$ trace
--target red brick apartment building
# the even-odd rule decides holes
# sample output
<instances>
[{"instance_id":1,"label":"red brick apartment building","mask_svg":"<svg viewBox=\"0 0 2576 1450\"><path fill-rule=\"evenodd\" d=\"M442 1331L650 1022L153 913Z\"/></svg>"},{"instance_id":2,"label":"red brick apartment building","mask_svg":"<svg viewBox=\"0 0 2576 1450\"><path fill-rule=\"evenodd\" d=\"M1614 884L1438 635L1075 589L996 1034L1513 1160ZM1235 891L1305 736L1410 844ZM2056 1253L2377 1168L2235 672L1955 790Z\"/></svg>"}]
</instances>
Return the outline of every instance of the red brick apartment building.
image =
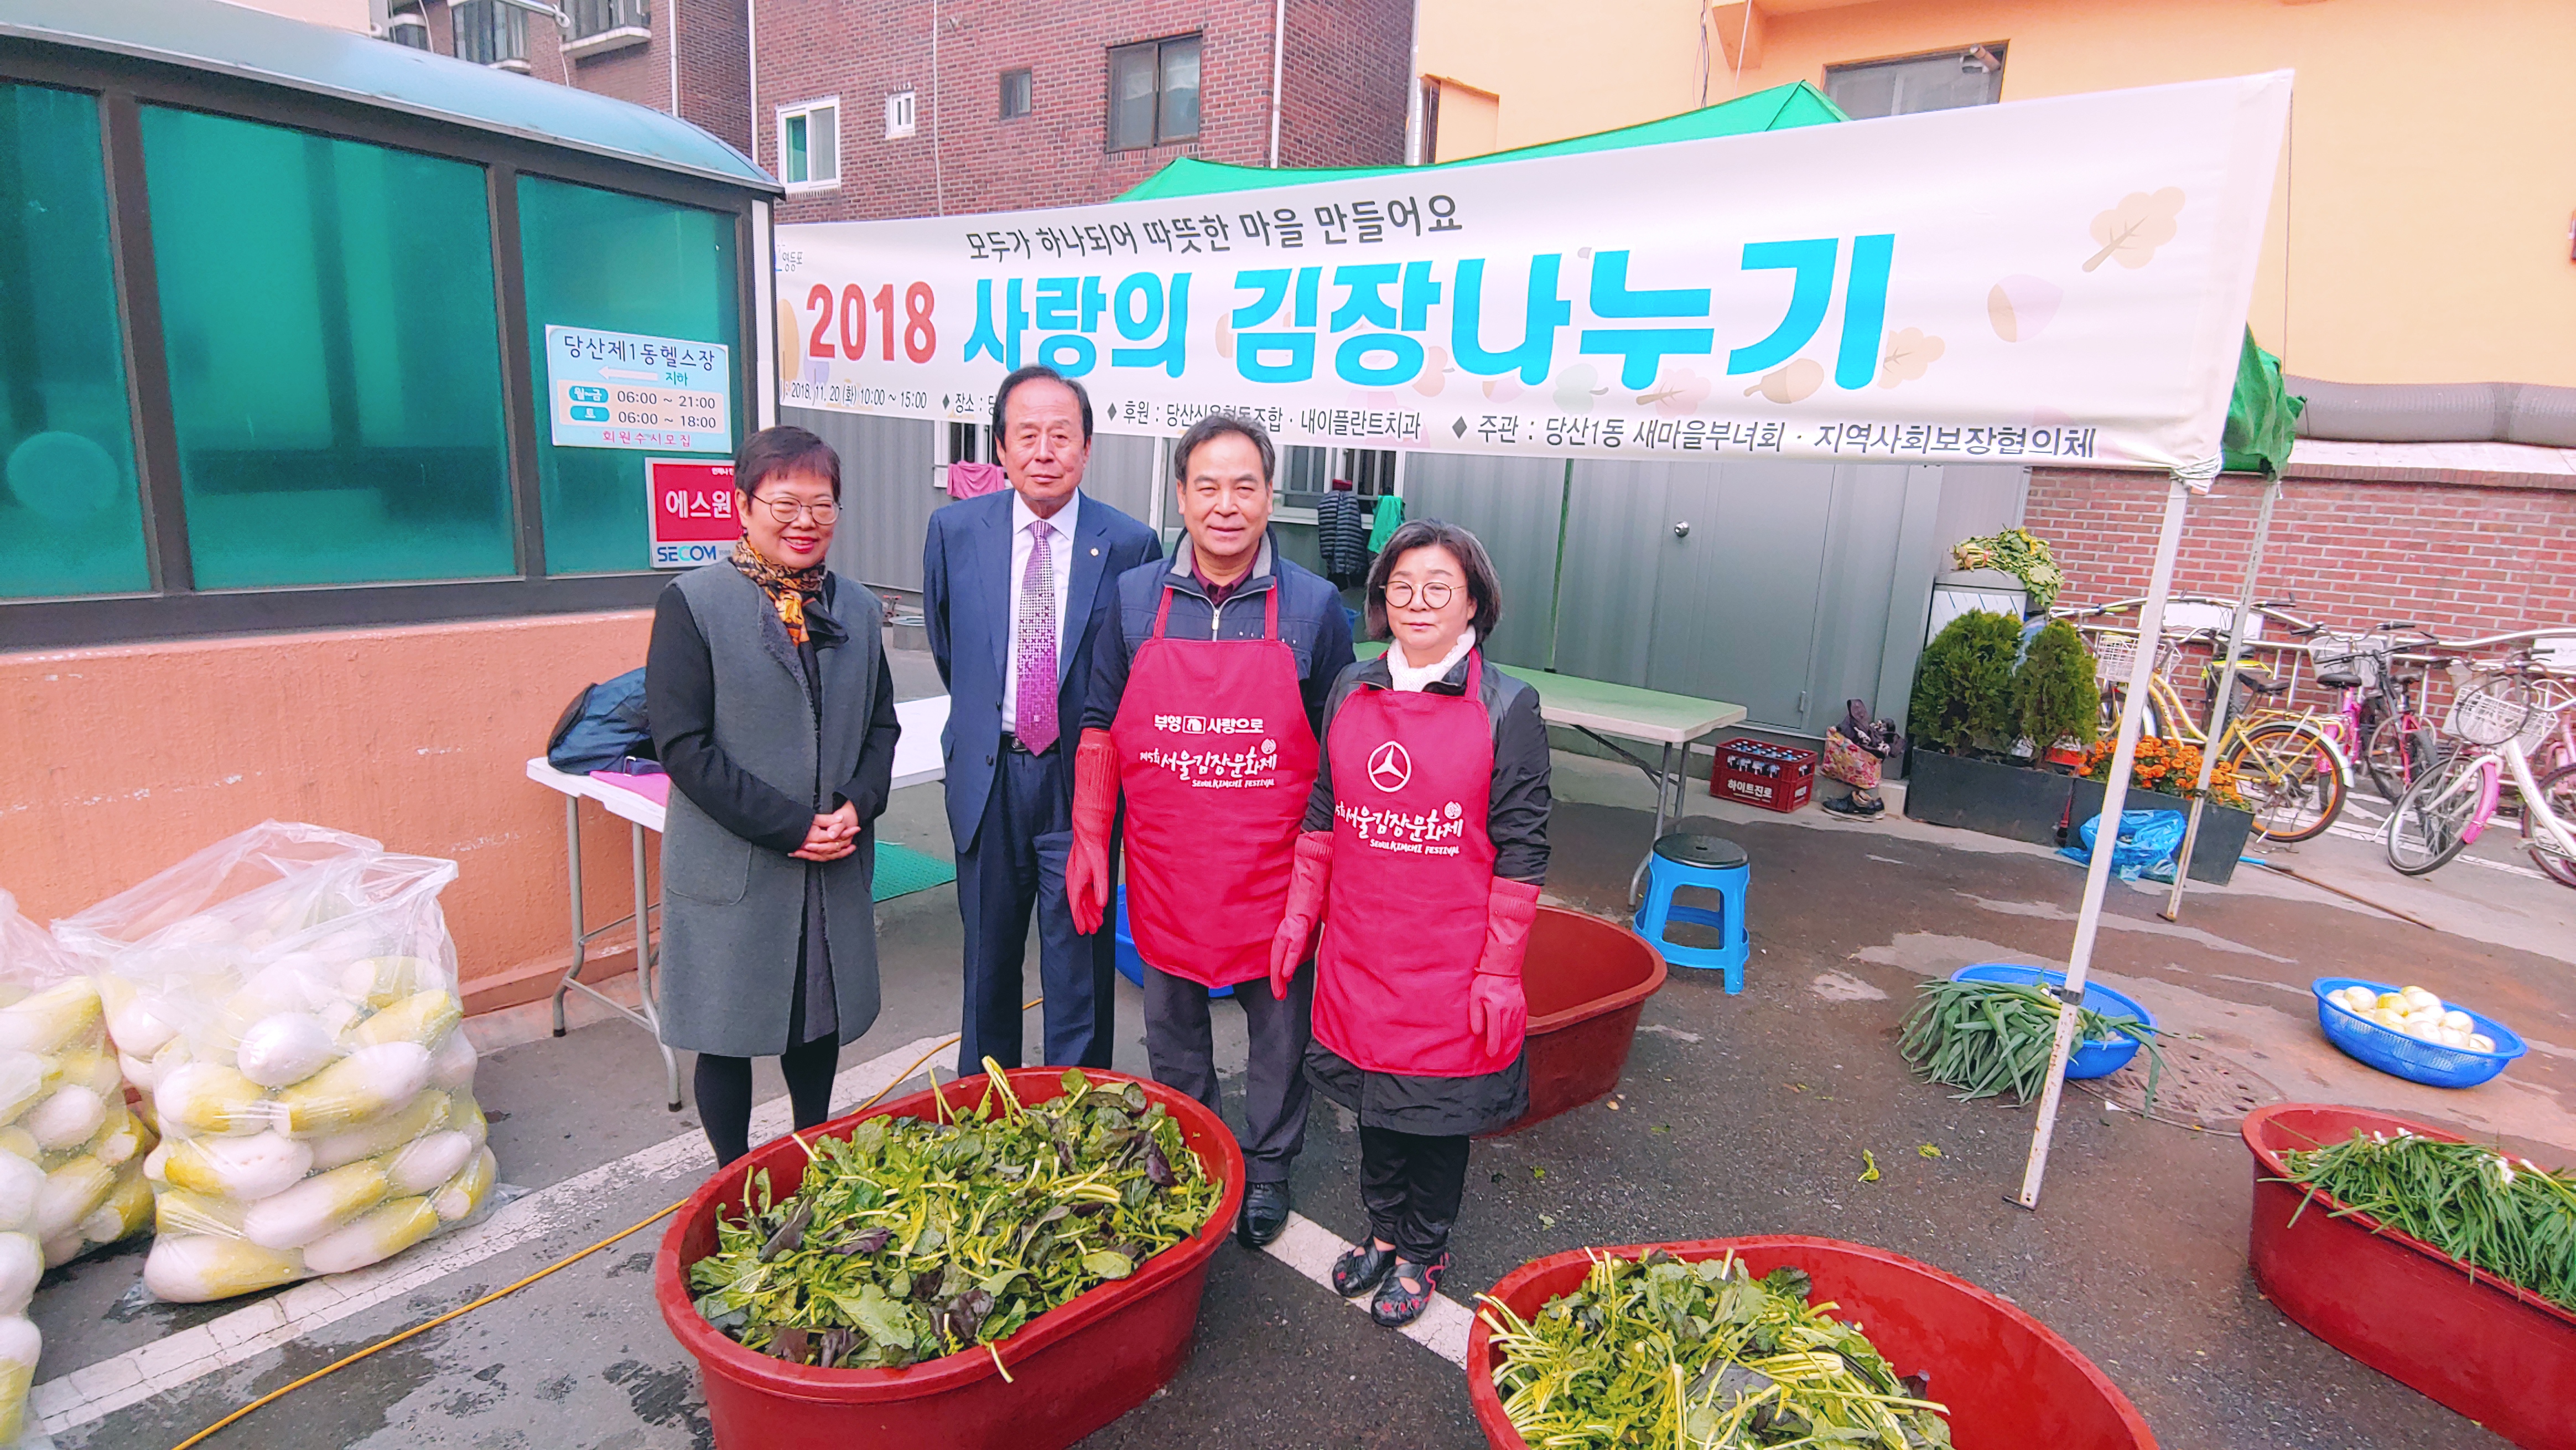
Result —
<instances>
[{"instance_id":1,"label":"red brick apartment building","mask_svg":"<svg viewBox=\"0 0 2576 1450\"><path fill-rule=\"evenodd\" d=\"M1051 5L1029 0L533 0L395 0L388 39L646 105L689 120L743 150L788 185L778 221L849 220L1088 203L1113 197L1177 157L1291 166L1391 164L1403 161L1414 21L1411 0L1127 0Z\"/></svg>"}]
</instances>

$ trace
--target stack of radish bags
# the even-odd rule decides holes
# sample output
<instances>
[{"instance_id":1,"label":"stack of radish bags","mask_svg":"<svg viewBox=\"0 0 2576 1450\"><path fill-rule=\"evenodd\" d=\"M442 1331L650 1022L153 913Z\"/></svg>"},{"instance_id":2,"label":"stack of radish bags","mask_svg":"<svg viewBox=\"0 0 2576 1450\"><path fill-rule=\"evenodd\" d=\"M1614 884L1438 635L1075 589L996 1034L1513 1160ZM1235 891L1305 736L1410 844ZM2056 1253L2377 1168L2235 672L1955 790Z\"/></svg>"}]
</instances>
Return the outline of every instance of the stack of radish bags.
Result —
<instances>
[{"instance_id":1,"label":"stack of radish bags","mask_svg":"<svg viewBox=\"0 0 2576 1450\"><path fill-rule=\"evenodd\" d=\"M376 842L314 827L271 822L230 839L55 927L57 937L90 962L122 1075L149 1108L163 1141L141 1161L154 1200L156 1237L143 1271L146 1289L164 1300L199 1303L371 1265L475 1214L490 1193L497 1168L471 1088L477 1057L462 1029L454 951L436 897L455 872L454 862L386 853Z\"/></svg>"},{"instance_id":2,"label":"stack of radish bags","mask_svg":"<svg viewBox=\"0 0 2576 1450\"><path fill-rule=\"evenodd\" d=\"M0 1039L0 1194L0 1444L16 1444L23 1428L26 1403L40 1348L40 1334L26 1313L43 1271L142 1230L150 1220L153 1198L141 1170L152 1136L133 1112L105 1034L98 988L0 891Z\"/></svg>"}]
</instances>

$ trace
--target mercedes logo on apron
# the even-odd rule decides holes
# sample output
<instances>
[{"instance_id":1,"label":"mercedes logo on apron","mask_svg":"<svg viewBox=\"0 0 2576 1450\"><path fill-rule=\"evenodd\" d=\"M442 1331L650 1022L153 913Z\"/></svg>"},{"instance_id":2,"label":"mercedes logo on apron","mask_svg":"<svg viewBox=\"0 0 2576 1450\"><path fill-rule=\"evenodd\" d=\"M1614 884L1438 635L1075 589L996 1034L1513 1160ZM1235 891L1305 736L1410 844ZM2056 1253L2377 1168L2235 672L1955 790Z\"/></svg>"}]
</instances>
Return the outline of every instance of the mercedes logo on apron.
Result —
<instances>
[{"instance_id":1,"label":"mercedes logo on apron","mask_svg":"<svg viewBox=\"0 0 2576 1450\"><path fill-rule=\"evenodd\" d=\"M1377 788L1386 793L1393 793L1402 789L1409 783L1411 767L1409 756L1400 743L1391 740L1378 747L1371 755L1368 762L1368 777Z\"/></svg>"}]
</instances>

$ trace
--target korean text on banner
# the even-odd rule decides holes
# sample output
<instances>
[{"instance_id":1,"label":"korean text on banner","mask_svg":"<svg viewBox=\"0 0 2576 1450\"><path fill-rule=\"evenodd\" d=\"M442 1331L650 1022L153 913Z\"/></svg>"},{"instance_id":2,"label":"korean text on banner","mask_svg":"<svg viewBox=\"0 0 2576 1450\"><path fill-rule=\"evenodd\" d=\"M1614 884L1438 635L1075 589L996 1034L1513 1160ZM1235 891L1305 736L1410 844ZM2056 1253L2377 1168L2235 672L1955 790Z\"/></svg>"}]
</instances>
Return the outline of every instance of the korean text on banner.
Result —
<instances>
[{"instance_id":1,"label":"korean text on banner","mask_svg":"<svg viewBox=\"0 0 2576 1450\"><path fill-rule=\"evenodd\" d=\"M646 459L650 553L653 568L689 568L727 558L742 530L742 520L736 510L735 464L701 459L653 457Z\"/></svg>"},{"instance_id":2,"label":"korean text on banner","mask_svg":"<svg viewBox=\"0 0 2576 1450\"><path fill-rule=\"evenodd\" d=\"M2291 90L2285 73L1195 197L1007 214L779 227L777 249L781 402L793 406L933 419L981 419L1006 372L1039 361L1085 381L1110 432L1175 433L1216 409L1257 415L1284 441L1486 452L1658 457L1720 454L1867 461L2071 463L2177 469L2216 459Z\"/></svg>"},{"instance_id":3,"label":"korean text on banner","mask_svg":"<svg viewBox=\"0 0 2576 1450\"><path fill-rule=\"evenodd\" d=\"M698 453L729 453L732 449L730 349L722 344L550 325L545 328L551 441L557 447L673 450Z\"/></svg>"}]
</instances>

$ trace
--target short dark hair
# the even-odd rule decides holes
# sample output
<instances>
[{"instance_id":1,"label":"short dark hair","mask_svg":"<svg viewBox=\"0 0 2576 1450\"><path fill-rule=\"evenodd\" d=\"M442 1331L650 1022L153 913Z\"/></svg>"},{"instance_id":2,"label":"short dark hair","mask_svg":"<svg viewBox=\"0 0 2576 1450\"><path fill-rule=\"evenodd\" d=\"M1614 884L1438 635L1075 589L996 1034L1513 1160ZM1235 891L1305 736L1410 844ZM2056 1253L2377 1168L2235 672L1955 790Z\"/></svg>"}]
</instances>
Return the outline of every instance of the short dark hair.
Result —
<instances>
[{"instance_id":1,"label":"short dark hair","mask_svg":"<svg viewBox=\"0 0 2576 1450\"><path fill-rule=\"evenodd\" d=\"M1264 484L1276 484L1276 449L1264 426L1257 419L1216 411L1202 417L1183 434L1173 448L1173 476L1176 483L1186 483L1192 455L1198 447L1220 436L1233 435L1245 438L1254 445L1260 456Z\"/></svg>"},{"instance_id":2,"label":"short dark hair","mask_svg":"<svg viewBox=\"0 0 2576 1450\"><path fill-rule=\"evenodd\" d=\"M841 464L837 452L819 436L801 426L781 425L759 430L745 439L735 461L735 478L738 490L746 497L754 497L758 487L774 474L811 473L827 478L835 501L841 499Z\"/></svg>"},{"instance_id":3,"label":"short dark hair","mask_svg":"<svg viewBox=\"0 0 2576 1450\"><path fill-rule=\"evenodd\" d=\"M1397 528L1372 566L1367 579L1366 626L1370 638L1390 639L1385 594L1389 577L1404 555L1424 547L1445 547L1460 563L1473 609L1470 622L1480 645L1489 644L1501 617L1502 606L1498 576L1487 551L1475 535L1462 528L1436 519L1410 520Z\"/></svg>"},{"instance_id":4,"label":"short dark hair","mask_svg":"<svg viewBox=\"0 0 2576 1450\"><path fill-rule=\"evenodd\" d=\"M1032 381L1051 380L1067 388L1077 398L1085 443L1093 437L1093 410L1087 391L1079 382L1044 364L1032 364L1011 372L1001 383L996 392L991 422L995 449L999 448L1005 434L1005 411L1008 399L1019 386Z\"/></svg>"}]
</instances>

